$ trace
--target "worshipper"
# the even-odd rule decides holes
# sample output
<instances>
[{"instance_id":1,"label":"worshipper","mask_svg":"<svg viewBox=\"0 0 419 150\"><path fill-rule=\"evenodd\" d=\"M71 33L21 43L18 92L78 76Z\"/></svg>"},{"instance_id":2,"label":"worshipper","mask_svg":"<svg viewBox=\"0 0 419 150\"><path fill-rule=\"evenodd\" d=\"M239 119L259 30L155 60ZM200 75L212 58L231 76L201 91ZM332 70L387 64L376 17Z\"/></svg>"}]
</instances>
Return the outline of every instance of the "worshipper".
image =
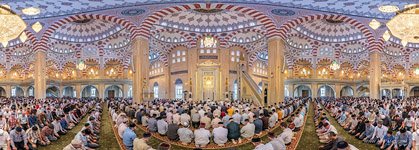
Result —
<instances>
[{"instance_id":1,"label":"worshipper","mask_svg":"<svg viewBox=\"0 0 419 150\"><path fill-rule=\"evenodd\" d=\"M201 117L200 117L199 113L195 111L196 112L192 112L191 119L192 117L192 125L195 129L199 127Z\"/></svg>"},{"instance_id":2,"label":"worshipper","mask_svg":"<svg viewBox=\"0 0 419 150\"><path fill-rule=\"evenodd\" d=\"M215 114L214 119L212 119L211 124L212 129L213 128L217 128L219 126L218 123L221 122L222 122L220 118L219 118L217 114L216 116Z\"/></svg>"},{"instance_id":3,"label":"worshipper","mask_svg":"<svg viewBox=\"0 0 419 150\"><path fill-rule=\"evenodd\" d=\"M249 122L249 119L245 119L244 121L245 125L240 129L241 137L243 137L245 139L251 140L253 137L255 133L255 125L253 123Z\"/></svg>"},{"instance_id":4,"label":"worshipper","mask_svg":"<svg viewBox=\"0 0 419 150\"><path fill-rule=\"evenodd\" d=\"M337 145L340 141L344 141L342 137L338 136L337 137L337 133L333 131L329 131L329 134L327 134L329 137L329 141L326 145L320 146L319 150L330 150L337 149Z\"/></svg>"},{"instance_id":5,"label":"worshipper","mask_svg":"<svg viewBox=\"0 0 419 150\"><path fill-rule=\"evenodd\" d=\"M64 135L68 132L64 129L63 129L59 121L60 121L60 118L57 117L51 124L53 125L54 129L54 133L56 133L60 135Z\"/></svg>"},{"instance_id":6,"label":"worshipper","mask_svg":"<svg viewBox=\"0 0 419 150\"><path fill-rule=\"evenodd\" d=\"M200 125L200 128L194 131L195 142L195 146L198 148L203 148L207 146L207 144L209 144L211 136L211 134L209 130L205 129L206 124L202 123Z\"/></svg>"},{"instance_id":7,"label":"worshipper","mask_svg":"<svg viewBox=\"0 0 419 150\"><path fill-rule=\"evenodd\" d=\"M393 134L392 131L388 130L386 135L384 136L382 144L380 145L380 149L383 150L392 149L394 144L395 137L391 134Z\"/></svg>"},{"instance_id":8,"label":"worshipper","mask_svg":"<svg viewBox=\"0 0 419 150\"><path fill-rule=\"evenodd\" d=\"M294 134L294 132L292 130L292 126L291 124L287 126L288 125L284 122L283 121L280 125L280 126L283 130L283 131L279 136L278 134L278 138L282 140L283 141L285 145L289 145L292 141Z\"/></svg>"},{"instance_id":9,"label":"worshipper","mask_svg":"<svg viewBox=\"0 0 419 150\"><path fill-rule=\"evenodd\" d=\"M286 146L285 145L283 140L282 142L282 139L275 137L275 134L273 132L269 132L268 135L268 137L270 141L267 145L271 145L272 146L274 150L286 150Z\"/></svg>"},{"instance_id":10,"label":"worshipper","mask_svg":"<svg viewBox=\"0 0 419 150\"><path fill-rule=\"evenodd\" d=\"M180 116L178 112L176 111L175 111L172 117L173 119L173 123L179 125L180 123Z\"/></svg>"},{"instance_id":11,"label":"worshipper","mask_svg":"<svg viewBox=\"0 0 419 150\"><path fill-rule=\"evenodd\" d=\"M273 128L275 125L277 121L277 117L276 119L275 115L273 115L274 113L273 112L269 112L270 117L269 118L269 128Z\"/></svg>"},{"instance_id":12,"label":"worshipper","mask_svg":"<svg viewBox=\"0 0 419 150\"><path fill-rule=\"evenodd\" d=\"M233 116L232 117L234 122L238 123L239 125L241 120L241 115L239 114L239 110L235 110L235 112Z\"/></svg>"},{"instance_id":13,"label":"worshipper","mask_svg":"<svg viewBox=\"0 0 419 150\"><path fill-rule=\"evenodd\" d=\"M415 129L417 130L414 132L413 131L412 138L412 150L419 150L419 129Z\"/></svg>"},{"instance_id":14,"label":"worshipper","mask_svg":"<svg viewBox=\"0 0 419 150\"><path fill-rule=\"evenodd\" d=\"M227 135L228 137L228 130L223 126L223 122L219 122L218 125L218 127L213 129L214 142L219 146L224 146L224 145L228 140Z\"/></svg>"},{"instance_id":15,"label":"worshipper","mask_svg":"<svg viewBox=\"0 0 419 150\"><path fill-rule=\"evenodd\" d=\"M39 146L37 145L46 146L48 144L50 144L49 141L43 141L40 136L40 133L37 126L33 126L33 127L27 130L26 133L27 135L30 149L35 149Z\"/></svg>"},{"instance_id":16,"label":"worshipper","mask_svg":"<svg viewBox=\"0 0 419 150\"><path fill-rule=\"evenodd\" d=\"M272 146L273 145L267 145L263 144L260 138L254 138L252 139L252 143L255 147L254 150L274 150Z\"/></svg>"},{"instance_id":17,"label":"worshipper","mask_svg":"<svg viewBox=\"0 0 419 150\"><path fill-rule=\"evenodd\" d=\"M165 136L167 132L168 128L168 124L165 119L167 118L165 116L161 116L159 117L158 118L157 125L158 133L163 136ZM175 122L174 124L176 124Z\"/></svg>"},{"instance_id":18,"label":"worshipper","mask_svg":"<svg viewBox=\"0 0 419 150\"><path fill-rule=\"evenodd\" d=\"M293 114L291 115L293 119L292 119L295 126L294 132L296 132L300 131L300 130L303 125L303 118L299 117L301 115L296 116Z\"/></svg>"},{"instance_id":19,"label":"worshipper","mask_svg":"<svg viewBox=\"0 0 419 150\"><path fill-rule=\"evenodd\" d=\"M186 112L182 112L180 116L180 122L187 122L189 124L191 121L191 116Z\"/></svg>"},{"instance_id":20,"label":"worshipper","mask_svg":"<svg viewBox=\"0 0 419 150\"><path fill-rule=\"evenodd\" d=\"M263 113L259 115L263 117L261 119L263 123L263 125L262 128L263 126L262 130L264 131L268 129L269 129L269 116L268 115L264 115Z\"/></svg>"},{"instance_id":21,"label":"worshipper","mask_svg":"<svg viewBox=\"0 0 419 150\"><path fill-rule=\"evenodd\" d=\"M95 142L97 141L95 141L89 136L91 133L90 129L85 129L81 131L77 134L75 139L77 139L81 141L82 141L82 142L85 147L85 148L90 149L95 149L99 147L100 146L96 143Z\"/></svg>"},{"instance_id":22,"label":"worshipper","mask_svg":"<svg viewBox=\"0 0 419 150\"><path fill-rule=\"evenodd\" d=\"M411 132L404 128L401 128L396 134L394 143L394 149L399 150L410 150L412 146L412 136Z\"/></svg>"},{"instance_id":23,"label":"worshipper","mask_svg":"<svg viewBox=\"0 0 419 150\"><path fill-rule=\"evenodd\" d=\"M179 139L183 145L186 145L192 142L193 137L194 139L194 135L192 131L192 130L189 129L189 124L185 122L181 124L184 126L178 130Z\"/></svg>"},{"instance_id":24,"label":"worshipper","mask_svg":"<svg viewBox=\"0 0 419 150\"><path fill-rule=\"evenodd\" d=\"M148 119L147 124L147 128L150 132L154 133L152 132L157 132L158 128L157 130L157 121L156 119L157 115L155 114L153 114L151 118ZM175 121L174 123L176 124Z\"/></svg>"},{"instance_id":25,"label":"worshipper","mask_svg":"<svg viewBox=\"0 0 419 150\"><path fill-rule=\"evenodd\" d=\"M127 125L128 121L128 120L126 117L123 122L119 125L117 129L119 137L122 138L125 131L128 127Z\"/></svg>"},{"instance_id":26,"label":"worshipper","mask_svg":"<svg viewBox=\"0 0 419 150\"><path fill-rule=\"evenodd\" d=\"M2 129L0 129L0 148L4 150L7 150L10 144L10 137L7 131L5 131Z\"/></svg>"},{"instance_id":27,"label":"worshipper","mask_svg":"<svg viewBox=\"0 0 419 150\"><path fill-rule=\"evenodd\" d=\"M179 140L178 129L179 131L179 126L175 124L172 122L168 125L167 134L168 139L173 140L171 141L175 141ZM188 123L189 124L188 122L184 122L184 123ZM182 118L182 115L181 116Z\"/></svg>"},{"instance_id":28,"label":"worshipper","mask_svg":"<svg viewBox=\"0 0 419 150\"><path fill-rule=\"evenodd\" d=\"M254 120L253 124L255 125L255 133L258 137L262 132L263 128L263 124L262 119L261 121L262 116L259 116L258 118Z\"/></svg>"},{"instance_id":29,"label":"worshipper","mask_svg":"<svg viewBox=\"0 0 419 150\"><path fill-rule=\"evenodd\" d=\"M204 115L200 120L201 125L202 123L205 124L205 129L209 129L211 126L211 120L208 116L208 113L204 113Z\"/></svg>"},{"instance_id":30,"label":"worshipper","mask_svg":"<svg viewBox=\"0 0 419 150\"><path fill-rule=\"evenodd\" d=\"M133 145L134 147L133 142L134 140L137 136L135 132L134 132L136 128L136 127L135 123L130 123L128 128L124 131L123 138L122 138L126 149L129 150L133 150Z\"/></svg>"},{"instance_id":31,"label":"worshipper","mask_svg":"<svg viewBox=\"0 0 419 150\"><path fill-rule=\"evenodd\" d=\"M53 125L47 125L43 127L41 131L41 136L43 136L47 138L49 142L50 141L56 141L58 138L54 132L54 130L52 129L54 129Z\"/></svg>"},{"instance_id":32,"label":"worshipper","mask_svg":"<svg viewBox=\"0 0 419 150\"><path fill-rule=\"evenodd\" d=\"M146 114L142 116L141 120L141 124L143 127L147 127L148 125L149 114Z\"/></svg>"},{"instance_id":33,"label":"worshipper","mask_svg":"<svg viewBox=\"0 0 419 150\"><path fill-rule=\"evenodd\" d=\"M364 141L362 142L366 142L370 141L374 134L375 128L370 122L371 121L367 120L366 123L365 131L359 136L359 139Z\"/></svg>"},{"instance_id":34,"label":"worshipper","mask_svg":"<svg viewBox=\"0 0 419 150\"><path fill-rule=\"evenodd\" d=\"M77 139L73 139L70 144L68 144L65 148L64 146L63 150L74 150L83 149L82 141L81 141Z\"/></svg>"},{"instance_id":35,"label":"worshipper","mask_svg":"<svg viewBox=\"0 0 419 150\"><path fill-rule=\"evenodd\" d=\"M133 144L133 149L136 150L155 150L152 147L147 144L148 141L151 136L151 134L147 132L145 133L143 133L143 137L141 139L137 138L134 139Z\"/></svg>"},{"instance_id":36,"label":"worshipper","mask_svg":"<svg viewBox=\"0 0 419 150\"><path fill-rule=\"evenodd\" d=\"M235 144L237 143L236 141L237 139L240 144L242 142L240 136L240 126L239 124L235 122L233 118L230 118L230 121L227 126L228 132L228 139L231 141Z\"/></svg>"},{"instance_id":37,"label":"worshipper","mask_svg":"<svg viewBox=\"0 0 419 150\"><path fill-rule=\"evenodd\" d=\"M380 120L375 128L374 133L370 140L369 139L368 143L378 144L379 146L382 142L382 140L384 136L387 132L388 128L387 127L383 125L382 121Z\"/></svg>"},{"instance_id":38,"label":"worshipper","mask_svg":"<svg viewBox=\"0 0 419 150\"><path fill-rule=\"evenodd\" d=\"M29 149L28 144L27 146L28 141L27 140L27 136L25 132L24 131L23 132L21 127L17 127L11 131L10 134L10 144L13 149L18 149L20 150L25 149Z\"/></svg>"}]
</instances>

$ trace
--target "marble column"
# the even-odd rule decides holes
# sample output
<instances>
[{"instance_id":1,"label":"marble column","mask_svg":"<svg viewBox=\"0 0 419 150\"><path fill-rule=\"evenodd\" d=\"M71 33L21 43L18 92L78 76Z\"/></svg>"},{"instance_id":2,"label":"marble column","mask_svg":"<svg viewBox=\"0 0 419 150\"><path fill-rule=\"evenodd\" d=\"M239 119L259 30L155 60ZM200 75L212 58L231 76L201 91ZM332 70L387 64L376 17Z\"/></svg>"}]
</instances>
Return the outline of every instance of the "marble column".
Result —
<instances>
[{"instance_id":1,"label":"marble column","mask_svg":"<svg viewBox=\"0 0 419 150\"><path fill-rule=\"evenodd\" d=\"M311 84L312 94L312 98L317 98L318 96L318 87L317 83L313 83Z\"/></svg>"},{"instance_id":2,"label":"marble column","mask_svg":"<svg viewBox=\"0 0 419 150\"><path fill-rule=\"evenodd\" d=\"M76 86L75 84L75 89L74 90L76 91L76 95L73 95L77 98L81 98L82 94L81 84L77 84Z\"/></svg>"},{"instance_id":3,"label":"marble column","mask_svg":"<svg viewBox=\"0 0 419 150\"><path fill-rule=\"evenodd\" d=\"M35 54L34 76L34 81L35 99L42 99L46 97L46 52L42 51L37 51Z\"/></svg>"},{"instance_id":4,"label":"marble column","mask_svg":"<svg viewBox=\"0 0 419 150\"><path fill-rule=\"evenodd\" d=\"M336 95L335 96L336 98L340 98L342 96L341 93L342 85L340 84L336 84L335 87L335 91Z\"/></svg>"},{"instance_id":5,"label":"marble column","mask_svg":"<svg viewBox=\"0 0 419 150\"><path fill-rule=\"evenodd\" d=\"M99 83L98 88L98 95L99 93L98 97L102 99L106 97L105 94L106 94L105 91L105 84L103 83Z\"/></svg>"},{"instance_id":6,"label":"marble column","mask_svg":"<svg viewBox=\"0 0 419 150\"><path fill-rule=\"evenodd\" d=\"M226 96L226 93L232 89L228 88L231 86L229 84L231 80L229 74L230 67L230 63L232 63L230 59L229 48L221 48L220 51L220 62L222 63L220 71L221 73L221 92L220 96L221 95L220 99L223 100L225 100Z\"/></svg>"},{"instance_id":7,"label":"marble column","mask_svg":"<svg viewBox=\"0 0 419 150\"><path fill-rule=\"evenodd\" d=\"M285 44L283 40L279 38L272 38L268 40L268 54L270 59L268 59L268 71L269 75L268 80L269 78L268 97L268 104L274 104L272 103L282 102L284 99L284 89L285 91L284 82L284 78L285 74L282 72L284 68L284 56Z\"/></svg>"},{"instance_id":8,"label":"marble column","mask_svg":"<svg viewBox=\"0 0 419 150\"><path fill-rule=\"evenodd\" d=\"M128 98L129 84L123 84L122 86L123 96L124 98Z\"/></svg>"},{"instance_id":9,"label":"marble column","mask_svg":"<svg viewBox=\"0 0 419 150\"><path fill-rule=\"evenodd\" d=\"M198 52L197 47L192 47L194 48L190 48L188 52L188 75L189 79L186 82L190 83L186 90L189 92L192 92L192 100L196 100L198 99L197 92L197 84L196 79L198 59ZM186 98L189 100L189 97Z\"/></svg>"},{"instance_id":10,"label":"marble column","mask_svg":"<svg viewBox=\"0 0 419 150\"><path fill-rule=\"evenodd\" d=\"M146 84L147 80L148 71L149 63L148 55L149 51L149 44L148 39L146 39L142 37L137 37L132 41L133 61L133 65L134 69L133 76L133 102L134 102L138 103L143 102L144 98L143 94L144 90L144 85Z\"/></svg>"},{"instance_id":11,"label":"marble column","mask_svg":"<svg viewBox=\"0 0 419 150\"><path fill-rule=\"evenodd\" d=\"M381 80L381 65L380 54L378 51L374 51L369 54L370 60L370 72L369 77L370 75L369 82L370 98L377 99L381 98L379 97L380 93L379 88Z\"/></svg>"},{"instance_id":12,"label":"marble column","mask_svg":"<svg viewBox=\"0 0 419 150\"><path fill-rule=\"evenodd\" d=\"M6 97L9 97L7 98L11 97L11 85L6 85L5 88L6 93Z\"/></svg>"}]
</instances>

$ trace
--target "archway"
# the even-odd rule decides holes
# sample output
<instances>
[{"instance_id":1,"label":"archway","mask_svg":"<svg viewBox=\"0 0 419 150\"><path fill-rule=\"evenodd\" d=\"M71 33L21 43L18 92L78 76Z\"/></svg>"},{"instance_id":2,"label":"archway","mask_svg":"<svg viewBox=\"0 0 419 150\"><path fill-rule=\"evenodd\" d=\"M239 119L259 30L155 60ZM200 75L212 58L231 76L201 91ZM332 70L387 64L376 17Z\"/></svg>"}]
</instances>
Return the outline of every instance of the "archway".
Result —
<instances>
[{"instance_id":1,"label":"archway","mask_svg":"<svg viewBox=\"0 0 419 150\"><path fill-rule=\"evenodd\" d=\"M411 89L409 94L410 96L419 97L419 87L417 86L416 86Z\"/></svg>"},{"instance_id":2,"label":"archway","mask_svg":"<svg viewBox=\"0 0 419 150\"><path fill-rule=\"evenodd\" d=\"M67 87L66 86L63 90L63 94L62 92L63 97L75 97L76 95L74 88L70 86Z\"/></svg>"},{"instance_id":3,"label":"archway","mask_svg":"<svg viewBox=\"0 0 419 150\"><path fill-rule=\"evenodd\" d=\"M335 97L335 92L333 88L328 85L321 85L318 90L317 93L319 98L320 97Z\"/></svg>"},{"instance_id":4,"label":"archway","mask_svg":"<svg viewBox=\"0 0 419 150\"><path fill-rule=\"evenodd\" d=\"M184 98L183 97L183 82L182 80L178 78L177 80L176 78L175 85L175 98L180 99Z\"/></svg>"},{"instance_id":5,"label":"archway","mask_svg":"<svg viewBox=\"0 0 419 150\"><path fill-rule=\"evenodd\" d=\"M154 98L159 98L159 85L156 81L153 85L153 90Z\"/></svg>"},{"instance_id":6,"label":"archway","mask_svg":"<svg viewBox=\"0 0 419 150\"><path fill-rule=\"evenodd\" d=\"M60 94L59 90L60 89L55 86L50 86L52 87L48 87L46 90L46 97L59 97L59 92Z\"/></svg>"},{"instance_id":7,"label":"archway","mask_svg":"<svg viewBox=\"0 0 419 150\"><path fill-rule=\"evenodd\" d=\"M300 85L296 87L294 91L294 96L297 97L310 97L312 96L311 89L309 86L305 85Z\"/></svg>"},{"instance_id":8,"label":"archway","mask_svg":"<svg viewBox=\"0 0 419 150\"><path fill-rule=\"evenodd\" d=\"M391 98L391 93L390 89L382 89L381 92L381 96L384 97Z\"/></svg>"},{"instance_id":9,"label":"archway","mask_svg":"<svg viewBox=\"0 0 419 150\"><path fill-rule=\"evenodd\" d=\"M98 97L99 93L97 88L95 86L89 85L85 87L82 91L82 97Z\"/></svg>"},{"instance_id":10,"label":"archway","mask_svg":"<svg viewBox=\"0 0 419 150\"><path fill-rule=\"evenodd\" d=\"M107 87L104 92L105 93L104 97L107 98L122 97L123 97L123 93L121 88L119 86L115 85L110 85L112 86Z\"/></svg>"},{"instance_id":11,"label":"archway","mask_svg":"<svg viewBox=\"0 0 419 150\"><path fill-rule=\"evenodd\" d=\"M29 86L27 90L28 95L29 97L33 97L34 95L34 87L33 86Z\"/></svg>"},{"instance_id":12,"label":"archway","mask_svg":"<svg viewBox=\"0 0 419 150\"><path fill-rule=\"evenodd\" d=\"M354 96L354 89L353 91L352 87L348 86L346 86L342 88L340 92L340 96L343 97L350 97Z\"/></svg>"},{"instance_id":13,"label":"archway","mask_svg":"<svg viewBox=\"0 0 419 150\"><path fill-rule=\"evenodd\" d=\"M24 92L22 88L18 86L12 86L11 91L11 97L23 97L24 96Z\"/></svg>"},{"instance_id":14,"label":"archway","mask_svg":"<svg viewBox=\"0 0 419 150\"><path fill-rule=\"evenodd\" d=\"M392 98L396 98L401 99L403 96L403 91L401 89L397 88L396 88L392 90Z\"/></svg>"},{"instance_id":15,"label":"archway","mask_svg":"<svg viewBox=\"0 0 419 150\"><path fill-rule=\"evenodd\" d=\"M358 89L356 91L358 96L361 97L368 97L370 92L368 87L365 85L363 86L358 87Z\"/></svg>"},{"instance_id":16,"label":"archway","mask_svg":"<svg viewBox=\"0 0 419 150\"><path fill-rule=\"evenodd\" d=\"M7 95L5 89L2 87L0 87L0 97L6 97Z\"/></svg>"}]
</instances>

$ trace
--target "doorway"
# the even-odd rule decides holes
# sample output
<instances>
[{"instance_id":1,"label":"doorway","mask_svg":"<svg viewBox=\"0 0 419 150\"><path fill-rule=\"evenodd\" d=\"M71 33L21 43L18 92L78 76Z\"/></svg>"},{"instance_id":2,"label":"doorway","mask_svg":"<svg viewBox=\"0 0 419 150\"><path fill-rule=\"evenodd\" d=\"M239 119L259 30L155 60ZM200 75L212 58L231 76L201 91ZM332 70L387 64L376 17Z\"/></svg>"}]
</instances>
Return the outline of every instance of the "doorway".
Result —
<instances>
[{"instance_id":1,"label":"doorway","mask_svg":"<svg viewBox=\"0 0 419 150\"><path fill-rule=\"evenodd\" d=\"M309 90L302 90L302 97L309 97Z\"/></svg>"},{"instance_id":2,"label":"doorway","mask_svg":"<svg viewBox=\"0 0 419 150\"><path fill-rule=\"evenodd\" d=\"M109 90L108 92L108 96L106 97L110 98L114 98L115 96L115 91L113 90Z\"/></svg>"}]
</instances>

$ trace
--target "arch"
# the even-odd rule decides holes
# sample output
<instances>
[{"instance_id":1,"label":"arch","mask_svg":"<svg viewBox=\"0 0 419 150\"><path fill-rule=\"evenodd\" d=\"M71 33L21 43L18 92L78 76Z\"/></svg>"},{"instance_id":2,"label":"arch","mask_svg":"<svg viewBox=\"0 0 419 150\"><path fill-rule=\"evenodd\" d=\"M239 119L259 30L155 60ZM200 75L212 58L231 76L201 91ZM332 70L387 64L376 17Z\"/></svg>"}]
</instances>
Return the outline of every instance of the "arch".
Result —
<instances>
[{"instance_id":1,"label":"arch","mask_svg":"<svg viewBox=\"0 0 419 150\"><path fill-rule=\"evenodd\" d=\"M123 92L121 87L117 85L113 85L109 86L105 89L104 94L105 94L104 97L107 98L122 97L123 97Z\"/></svg>"},{"instance_id":2,"label":"arch","mask_svg":"<svg viewBox=\"0 0 419 150\"><path fill-rule=\"evenodd\" d=\"M343 97L350 97L354 96L354 91L352 87L348 86L344 86L341 90L340 92L340 96Z\"/></svg>"},{"instance_id":3,"label":"arch","mask_svg":"<svg viewBox=\"0 0 419 150\"><path fill-rule=\"evenodd\" d=\"M178 30L180 29L168 28L164 28L162 29L156 30L151 32L151 35L157 34L163 32L173 32L178 33L183 36L185 36L183 37L187 40L184 42L190 43L186 45L192 46L190 45L196 45L196 42L191 35L184 31Z\"/></svg>"},{"instance_id":4,"label":"arch","mask_svg":"<svg viewBox=\"0 0 419 150\"><path fill-rule=\"evenodd\" d=\"M97 88L95 86L91 85L86 85L88 86L84 87L81 93L81 96L84 97L97 97L99 96L99 92Z\"/></svg>"},{"instance_id":5,"label":"arch","mask_svg":"<svg viewBox=\"0 0 419 150\"><path fill-rule=\"evenodd\" d=\"M392 89L391 93L392 91L392 98L396 98L399 99L403 98L404 94L402 89L398 88L393 88L395 89Z\"/></svg>"},{"instance_id":6,"label":"arch","mask_svg":"<svg viewBox=\"0 0 419 150\"><path fill-rule=\"evenodd\" d=\"M303 16L299 17L281 25L278 31L279 36L281 37L285 40L287 37L287 32L298 25L308 21L314 20L325 19L330 19L339 20L352 25L359 29L364 35L367 39L368 47L369 45L368 49L372 51L375 50L380 50L380 48L376 45L374 36L369 28L365 25L357 20L350 17L344 15L332 14L314 14L316 15L311 15Z\"/></svg>"},{"instance_id":7,"label":"arch","mask_svg":"<svg viewBox=\"0 0 419 150\"><path fill-rule=\"evenodd\" d=\"M137 29L134 23L125 19L114 16L98 14L78 14L70 16L59 20L50 25L45 31L40 41L35 45L34 49L37 50L46 50L48 49L47 44L51 35L52 35L54 31L61 27L62 25L79 20L88 19L99 19L108 21L113 22L119 24L125 28L131 33L131 37L130 38L132 39L136 37L138 33Z\"/></svg>"},{"instance_id":8,"label":"arch","mask_svg":"<svg viewBox=\"0 0 419 150\"><path fill-rule=\"evenodd\" d=\"M391 90L389 89L382 89L381 92L381 96L384 97L391 98Z\"/></svg>"},{"instance_id":9,"label":"arch","mask_svg":"<svg viewBox=\"0 0 419 150\"><path fill-rule=\"evenodd\" d=\"M23 97L24 95L24 90L19 86L12 86L11 89L11 97Z\"/></svg>"},{"instance_id":10,"label":"arch","mask_svg":"<svg viewBox=\"0 0 419 150\"><path fill-rule=\"evenodd\" d=\"M182 99L184 97L183 94L183 81L179 78L175 80L175 98L178 99Z\"/></svg>"},{"instance_id":11,"label":"arch","mask_svg":"<svg viewBox=\"0 0 419 150\"><path fill-rule=\"evenodd\" d=\"M336 95L336 93L334 89L330 85L324 84L326 85L322 85L318 88L317 95L319 97L335 97Z\"/></svg>"},{"instance_id":12,"label":"arch","mask_svg":"<svg viewBox=\"0 0 419 150\"><path fill-rule=\"evenodd\" d=\"M6 97L7 95L6 90L2 87L0 87L0 97Z\"/></svg>"},{"instance_id":13,"label":"arch","mask_svg":"<svg viewBox=\"0 0 419 150\"><path fill-rule=\"evenodd\" d=\"M27 90L27 94L28 92L27 96L32 97L34 96L34 91L35 91L33 86L29 86Z\"/></svg>"},{"instance_id":14,"label":"arch","mask_svg":"<svg viewBox=\"0 0 419 150\"><path fill-rule=\"evenodd\" d=\"M292 91L294 92L294 96L297 97L311 97L312 95L311 88L309 86L305 85L299 85Z\"/></svg>"},{"instance_id":15,"label":"arch","mask_svg":"<svg viewBox=\"0 0 419 150\"><path fill-rule=\"evenodd\" d=\"M409 96L418 97L419 97L419 86L415 86L412 88L411 89L409 93Z\"/></svg>"},{"instance_id":16,"label":"arch","mask_svg":"<svg viewBox=\"0 0 419 150\"><path fill-rule=\"evenodd\" d=\"M197 3L193 4L188 4L168 7L155 12L147 17L148 18L144 19L140 26L139 32L139 36L141 36L148 39L150 35L150 30L152 27L154 23L155 23L165 16L178 12L183 11L194 9L200 9L204 8L209 9L222 9L236 11L246 14L253 17L254 18L259 21L263 24L267 31L267 36L268 38L276 36L278 36L278 33L274 21L265 14L257 10L250 8L249 8L242 6L238 6L230 4L212 3Z\"/></svg>"},{"instance_id":17,"label":"arch","mask_svg":"<svg viewBox=\"0 0 419 150\"><path fill-rule=\"evenodd\" d=\"M76 95L76 93L74 92L76 92L74 87L70 86L66 86L68 87L64 87L62 91L62 96L65 97L75 97Z\"/></svg>"},{"instance_id":18,"label":"arch","mask_svg":"<svg viewBox=\"0 0 419 150\"><path fill-rule=\"evenodd\" d=\"M156 82L154 82L153 86L153 90L154 98L159 98L159 84Z\"/></svg>"},{"instance_id":19,"label":"arch","mask_svg":"<svg viewBox=\"0 0 419 150\"><path fill-rule=\"evenodd\" d=\"M358 96L361 97L368 97L370 92L369 89L368 85L361 85L363 86L359 86L356 91Z\"/></svg>"},{"instance_id":20,"label":"arch","mask_svg":"<svg viewBox=\"0 0 419 150\"><path fill-rule=\"evenodd\" d=\"M47 88L46 91L46 97L59 97L60 95L59 96L60 90L58 87L54 86L51 86Z\"/></svg>"}]
</instances>

